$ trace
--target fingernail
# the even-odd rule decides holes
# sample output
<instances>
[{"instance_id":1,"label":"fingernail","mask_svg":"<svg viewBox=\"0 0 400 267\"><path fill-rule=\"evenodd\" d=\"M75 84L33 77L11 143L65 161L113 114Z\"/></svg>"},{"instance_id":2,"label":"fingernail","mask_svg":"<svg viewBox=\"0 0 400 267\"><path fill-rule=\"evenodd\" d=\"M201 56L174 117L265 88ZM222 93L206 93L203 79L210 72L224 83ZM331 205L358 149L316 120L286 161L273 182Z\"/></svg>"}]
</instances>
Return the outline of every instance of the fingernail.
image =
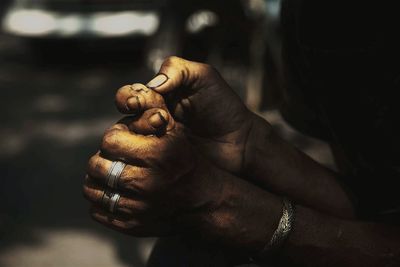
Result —
<instances>
[{"instance_id":1,"label":"fingernail","mask_svg":"<svg viewBox=\"0 0 400 267\"><path fill-rule=\"evenodd\" d=\"M163 74L160 74L158 75L150 81L147 85L148 88L154 89L164 84L168 79L168 77L167 76Z\"/></svg>"},{"instance_id":2,"label":"fingernail","mask_svg":"<svg viewBox=\"0 0 400 267\"><path fill-rule=\"evenodd\" d=\"M139 96L132 96L134 97L130 97L127 101L127 107L128 109L133 111L137 110L141 110L142 107Z\"/></svg>"},{"instance_id":3,"label":"fingernail","mask_svg":"<svg viewBox=\"0 0 400 267\"><path fill-rule=\"evenodd\" d=\"M167 124L167 114L163 114L161 113L166 113L161 111L154 114L149 118L149 122L151 126L157 129Z\"/></svg>"}]
</instances>

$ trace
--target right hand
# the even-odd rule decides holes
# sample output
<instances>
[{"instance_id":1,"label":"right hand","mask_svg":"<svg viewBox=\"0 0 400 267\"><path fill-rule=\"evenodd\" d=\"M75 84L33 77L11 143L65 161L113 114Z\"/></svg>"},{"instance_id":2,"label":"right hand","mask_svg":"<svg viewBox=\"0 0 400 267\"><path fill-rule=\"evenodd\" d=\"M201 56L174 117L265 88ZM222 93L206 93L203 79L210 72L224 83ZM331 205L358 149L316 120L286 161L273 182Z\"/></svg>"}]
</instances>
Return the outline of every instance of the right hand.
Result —
<instances>
[{"instance_id":1,"label":"right hand","mask_svg":"<svg viewBox=\"0 0 400 267\"><path fill-rule=\"evenodd\" d=\"M244 167L246 144L252 125L254 114L248 110L244 104L214 68L208 65L189 61L175 57L169 57L163 64L157 76L145 86L140 84L122 87L116 94L116 105L121 112L127 114L136 114L155 107L161 108L165 107L163 96L171 113L176 120L183 123L190 132L191 141L199 150L221 168L234 173L241 173Z\"/></svg>"}]
</instances>

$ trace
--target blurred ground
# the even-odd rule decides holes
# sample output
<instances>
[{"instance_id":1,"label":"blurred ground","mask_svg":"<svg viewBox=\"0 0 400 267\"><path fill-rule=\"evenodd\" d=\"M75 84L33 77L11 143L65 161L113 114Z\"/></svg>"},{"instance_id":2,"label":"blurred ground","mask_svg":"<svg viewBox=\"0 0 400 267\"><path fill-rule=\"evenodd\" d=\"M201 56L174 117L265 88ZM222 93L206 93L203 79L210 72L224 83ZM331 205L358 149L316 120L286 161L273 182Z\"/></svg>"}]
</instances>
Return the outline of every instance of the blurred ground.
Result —
<instances>
[{"instance_id":1,"label":"blurred ground","mask_svg":"<svg viewBox=\"0 0 400 267\"><path fill-rule=\"evenodd\" d=\"M137 239L110 231L92 222L88 215L88 205L81 195L82 180L87 160L97 149L103 131L120 117L113 107L113 98L115 91L124 84L148 81L153 73L143 65L143 54L141 40L127 42L132 49L122 57L113 52L120 50L119 43L108 43L103 50L93 49L98 43L75 47L69 44L62 46L49 46L45 59L39 57L31 51L23 40L0 35L0 97L1 101L0 156L0 266L29 266L33 267L62 266L133 266L138 267L143 266L154 240L150 239ZM329 148L323 143L303 137L285 124L277 111L268 111L263 114L285 138L327 165L333 166Z\"/></svg>"}]
</instances>

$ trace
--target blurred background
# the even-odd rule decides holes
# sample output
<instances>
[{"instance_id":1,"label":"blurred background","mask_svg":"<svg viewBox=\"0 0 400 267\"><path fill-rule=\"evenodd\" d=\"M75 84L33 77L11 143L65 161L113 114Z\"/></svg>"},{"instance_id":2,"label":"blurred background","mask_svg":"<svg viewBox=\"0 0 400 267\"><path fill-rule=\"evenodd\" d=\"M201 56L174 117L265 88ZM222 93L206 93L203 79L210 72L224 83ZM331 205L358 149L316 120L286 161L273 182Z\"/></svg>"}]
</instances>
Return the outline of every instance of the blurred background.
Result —
<instances>
[{"instance_id":1,"label":"blurred background","mask_svg":"<svg viewBox=\"0 0 400 267\"><path fill-rule=\"evenodd\" d=\"M214 65L251 109L265 116L273 123L278 131L312 156L328 165L333 165L328 147L320 142L302 137L284 123L275 109L281 99L279 89L281 85L279 31L279 0L208 1L146 0L1 0L0 5L0 97L1 101L0 156L0 266L144 266L155 239L137 239L108 230L90 220L88 213L88 203L82 198L81 189L87 160L97 150L103 131L121 117L113 106L113 97L118 87L136 82L146 83L157 71L164 58L172 54Z\"/></svg>"}]
</instances>

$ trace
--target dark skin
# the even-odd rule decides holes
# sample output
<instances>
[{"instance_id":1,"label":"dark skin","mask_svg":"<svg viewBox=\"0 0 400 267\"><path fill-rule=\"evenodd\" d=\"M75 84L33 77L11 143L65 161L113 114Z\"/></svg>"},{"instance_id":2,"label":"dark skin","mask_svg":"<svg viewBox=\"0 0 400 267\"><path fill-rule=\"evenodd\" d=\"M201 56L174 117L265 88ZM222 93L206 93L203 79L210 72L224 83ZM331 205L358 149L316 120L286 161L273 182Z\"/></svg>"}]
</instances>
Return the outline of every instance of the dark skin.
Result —
<instances>
[{"instance_id":1,"label":"dark skin","mask_svg":"<svg viewBox=\"0 0 400 267\"><path fill-rule=\"evenodd\" d=\"M93 204L92 216L96 220L114 229L136 236L160 236L174 234L186 234L195 231L207 240L244 251L250 255L257 255L269 241L277 226L282 213L281 197L285 195L296 202L296 218L293 229L284 245L274 257L278 265L291 264L295 266L398 266L400 262L400 233L398 227L359 221L355 218L352 204L349 197L336 180L336 174L323 167L279 138L268 123L248 110L214 69L206 65L172 57L165 62L159 72L169 78L160 85L154 87L154 82L148 83L152 90L143 85L126 86L119 90L116 97L116 105L122 113L137 115L124 119L106 132L100 150L90 161L84 187L84 194ZM121 160L128 164L122 174L118 190L122 196L115 213L111 214L99 205L108 169L112 160Z\"/></svg>"}]
</instances>

